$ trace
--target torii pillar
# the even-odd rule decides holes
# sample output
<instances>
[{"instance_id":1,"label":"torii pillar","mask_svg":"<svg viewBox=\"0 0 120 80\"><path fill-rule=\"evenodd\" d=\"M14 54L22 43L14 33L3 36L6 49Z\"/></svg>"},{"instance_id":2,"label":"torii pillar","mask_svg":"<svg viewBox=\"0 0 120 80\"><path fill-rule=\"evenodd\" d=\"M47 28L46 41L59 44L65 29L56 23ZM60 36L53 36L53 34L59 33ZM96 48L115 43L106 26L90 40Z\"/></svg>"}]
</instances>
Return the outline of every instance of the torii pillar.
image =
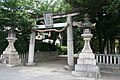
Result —
<instances>
[{"instance_id":1,"label":"torii pillar","mask_svg":"<svg viewBox=\"0 0 120 80\"><path fill-rule=\"evenodd\" d=\"M72 29L73 31L72 26L72 16L68 16L67 19L68 26L67 29L67 59L68 67L64 67L67 69L71 69L69 70L73 69L74 63L74 53L73 40L73 33Z\"/></svg>"},{"instance_id":2,"label":"torii pillar","mask_svg":"<svg viewBox=\"0 0 120 80\"><path fill-rule=\"evenodd\" d=\"M35 42L35 32L33 30L30 36L29 51L28 58L28 63L24 64L28 66L32 66L36 65L34 62L34 54Z\"/></svg>"}]
</instances>

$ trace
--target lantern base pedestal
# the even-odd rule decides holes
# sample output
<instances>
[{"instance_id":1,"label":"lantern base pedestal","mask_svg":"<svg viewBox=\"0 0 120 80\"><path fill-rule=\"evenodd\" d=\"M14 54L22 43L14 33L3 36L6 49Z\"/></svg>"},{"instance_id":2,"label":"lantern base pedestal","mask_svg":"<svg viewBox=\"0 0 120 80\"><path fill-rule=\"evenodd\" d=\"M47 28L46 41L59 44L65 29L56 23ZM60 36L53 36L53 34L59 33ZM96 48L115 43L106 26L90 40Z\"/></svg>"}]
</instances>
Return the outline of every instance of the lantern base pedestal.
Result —
<instances>
[{"instance_id":1,"label":"lantern base pedestal","mask_svg":"<svg viewBox=\"0 0 120 80\"><path fill-rule=\"evenodd\" d=\"M98 75L99 71L98 73L99 69L98 66L92 65L78 64L76 64L75 67L75 71L72 71L72 75L74 76L81 77L85 77L94 78L98 78L100 76Z\"/></svg>"},{"instance_id":2,"label":"lantern base pedestal","mask_svg":"<svg viewBox=\"0 0 120 80\"><path fill-rule=\"evenodd\" d=\"M85 77L92 78L96 78L100 77L100 73L99 68L96 64L96 60L95 59L85 58L80 58L78 59L77 60L77 64L75 65L75 69L76 70L72 71L72 75L80 77Z\"/></svg>"},{"instance_id":3,"label":"lantern base pedestal","mask_svg":"<svg viewBox=\"0 0 120 80\"><path fill-rule=\"evenodd\" d=\"M21 60L20 58L19 60L19 57L18 52L11 52L12 54L8 54L7 55L8 51L4 51L2 57L2 61L5 65L6 63L6 66L12 67L15 66L22 65ZM15 54L13 54L13 53L14 53Z\"/></svg>"}]
</instances>

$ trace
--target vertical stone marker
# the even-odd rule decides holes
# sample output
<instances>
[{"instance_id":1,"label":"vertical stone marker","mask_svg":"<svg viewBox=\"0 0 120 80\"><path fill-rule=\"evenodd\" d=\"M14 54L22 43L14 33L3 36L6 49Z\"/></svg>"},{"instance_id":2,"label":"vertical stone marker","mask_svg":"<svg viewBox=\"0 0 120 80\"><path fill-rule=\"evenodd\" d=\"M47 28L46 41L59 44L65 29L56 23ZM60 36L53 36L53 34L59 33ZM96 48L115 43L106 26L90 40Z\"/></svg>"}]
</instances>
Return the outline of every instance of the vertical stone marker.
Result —
<instances>
[{"instance_id":1,"label":"vertical stone marker","mask_svg":"<svg viewBox=\"0 0 120 80\"><path fill-rule=\"evenodd\" d=\"M96 78L100 75L99 71L99 67L96 65L96 61L95 56L90 46L90 41L93 36L93 34L91 34L91 29L94 29L95 25L93 24L89 21L90 19L88 14L85 14L84 17L84 21L85 19L84 23L83 23L80 25L78 25L82 28L80 29L83 29L83 34L80 35L83 37L84 41L84 46L80 54L79 55L78 59L77 60L77 64L75 64L75 69L76 70L72 71L72 75L81 77L85 77Z\"/></svg>"}]
</instances>

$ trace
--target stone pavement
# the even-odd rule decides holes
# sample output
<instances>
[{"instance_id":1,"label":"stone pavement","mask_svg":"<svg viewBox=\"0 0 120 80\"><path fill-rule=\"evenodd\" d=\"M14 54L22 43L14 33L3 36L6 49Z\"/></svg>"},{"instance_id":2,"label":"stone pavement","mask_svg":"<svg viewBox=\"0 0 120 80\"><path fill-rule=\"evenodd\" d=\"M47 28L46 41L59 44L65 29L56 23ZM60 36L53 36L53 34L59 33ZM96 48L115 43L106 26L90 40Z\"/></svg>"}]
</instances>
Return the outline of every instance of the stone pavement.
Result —
<instances>
[{"instance_id":1,"label":"stone pavement","mask_svg":"<svg viewBox=\"0 0 120 80\"><path fill-rule=\"evenodd\" d=\"M0 80L120 80L120 74L118 73L114 74L116 73L109 73L111 72L107 73L108 72L104 73L100 73L102 74L102 78L100 79L96 79L82 78L76 77L71 75L71 71L66 71L64 68L65 64L66 66L66 61L64 60L58 60L56 61L42 62L37 65L38 66L31 67L23 66L19 66L11 68L5 67L1 65L3 64L0 64Z\"/></svg>"}]
</instances>

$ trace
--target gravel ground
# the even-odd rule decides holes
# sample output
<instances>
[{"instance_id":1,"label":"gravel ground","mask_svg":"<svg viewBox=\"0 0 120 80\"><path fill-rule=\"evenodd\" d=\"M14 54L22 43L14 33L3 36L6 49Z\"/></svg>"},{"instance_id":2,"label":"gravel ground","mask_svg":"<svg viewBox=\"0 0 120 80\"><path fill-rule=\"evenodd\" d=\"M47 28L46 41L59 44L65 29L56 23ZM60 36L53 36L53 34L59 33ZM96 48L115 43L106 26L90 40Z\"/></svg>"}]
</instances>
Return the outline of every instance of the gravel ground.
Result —
<instances>
[{"instance_id":1,"label":"gravel ground","mask_svg":"<svg viewBox=\"0 0 120 80\"><path fill-rule=\"evenodd\" d=\"M106 72L102 71L104 72L101 72L102 78L100 79L84 78L76 77L71 75L71 71L68 71L64 69L65 64L66 66L66 61L64 60L55 60L57 61L41 62L37 64L39 65L31 67L25 66L19 66L10 68L6 67L4 67L1 63L0 66L0 80L120 80L120 74L118 73Z\"/></svg>"}]
</instances>

